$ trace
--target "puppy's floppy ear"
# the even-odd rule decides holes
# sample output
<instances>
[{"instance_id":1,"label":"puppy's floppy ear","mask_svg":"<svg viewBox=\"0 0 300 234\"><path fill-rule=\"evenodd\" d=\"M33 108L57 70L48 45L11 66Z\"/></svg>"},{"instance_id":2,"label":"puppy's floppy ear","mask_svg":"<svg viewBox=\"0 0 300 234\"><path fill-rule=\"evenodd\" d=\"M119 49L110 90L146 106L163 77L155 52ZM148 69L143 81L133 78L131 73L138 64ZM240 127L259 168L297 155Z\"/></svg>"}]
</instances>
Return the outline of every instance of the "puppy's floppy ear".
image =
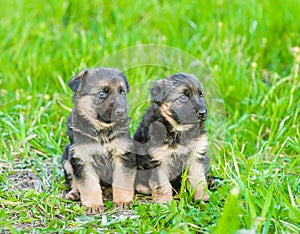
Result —
<instances>
[{"instance_id":1,"label":"puppy's floppy ear","mask_svg":"<svg viewBox=\"0 0 300 234\"><path fill-rule=\"evenodd\" d=\"M158 103L162 102L164 95L164 80L159 80L154 83L152 88L150 89L151 97L153 101Z\"/></svg>"},{"instance_id":2,"label":"puppy's floppy ear","mask_svg":"<svg viewBox=\"0 0 300 234\"><path fill-rule=\"evenodd\" d=\"M127 92L128 94L130 90L130 86L128 81L126 77L124 77L126 76L122 74L124 73L120 73L119 76L121 77L125 84L126 86Z\"/></svg>"},{"instance_id":3,"label":"puppy's floppy ear","mask_svg":"<svg viewBox=\"0 0 300 234\"><path fill-rule=\"evenodd\" d=\"M72 79L68 81L68 84L70 88L71 88L74 93L78 90L82 82L82 81L88 72L88 70L84 69L86 70L83 70L77 75L73 77L72 78Z\"/></svg>"}]
</instances>

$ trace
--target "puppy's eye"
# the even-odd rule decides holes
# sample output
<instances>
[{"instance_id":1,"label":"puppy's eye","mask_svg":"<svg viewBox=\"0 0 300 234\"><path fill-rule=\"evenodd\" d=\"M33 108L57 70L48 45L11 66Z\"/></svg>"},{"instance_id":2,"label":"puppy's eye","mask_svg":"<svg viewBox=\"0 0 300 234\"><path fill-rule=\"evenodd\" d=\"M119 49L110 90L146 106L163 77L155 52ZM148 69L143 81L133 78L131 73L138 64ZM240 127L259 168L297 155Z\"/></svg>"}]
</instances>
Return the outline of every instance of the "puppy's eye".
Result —
<instances>
[{"instance_id":1,"label":"puppy's eye","mask_svg":"<svg viewBox=\"0 0 300 234\"><path fill-rule=\"evenodd\" d=\"M204 96L202 92L200 92L199 95L202 99Z\"/></svg>"},{"instance_id":2,"label":"puppy's eye","mask_svg":"<svg viewBox=\"0 0 300 234\"><path fill-rule=\"evenodd\" d=\"M107 92L106 92L103 90L101 90L98 94L99 97L102 98L106 98L108 96Z\"/></svg>"},{"instance_id":3,"label":"puppy's eye","mask_svg":"<svg viewBox=\"0 0 300 234\"><path fill-rule=\"evenodd\" d=\"M126 95L126 92L123 88L120 92L121 95Z\"/></svg>"},{"instance_id":4,"label":"puppy's eye","mask_svg":"<svg viewBox=\"0 0 300 234\"><path fill-rule=\"evenodd\" d=\"M184 102L188 100L188 96L184 95L182 95L179 97L180 101L183 101Z\"/></svg>"}]
</instances>

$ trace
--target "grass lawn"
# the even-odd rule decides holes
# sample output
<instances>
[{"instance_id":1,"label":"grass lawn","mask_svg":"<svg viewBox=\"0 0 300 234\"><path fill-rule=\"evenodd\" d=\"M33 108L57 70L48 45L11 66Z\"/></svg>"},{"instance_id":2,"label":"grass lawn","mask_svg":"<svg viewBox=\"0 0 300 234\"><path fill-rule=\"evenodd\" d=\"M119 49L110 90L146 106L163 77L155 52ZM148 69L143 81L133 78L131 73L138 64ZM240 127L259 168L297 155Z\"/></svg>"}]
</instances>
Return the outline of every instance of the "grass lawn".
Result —
<instances>
[{"instance_id":1,"label":"grass lawn","mask_svg":"<svg viewBox=\"0 0 300 234\"><path fill-rule=\"evenodd\" d=\"M1 0L0 5L1 10L0 23L0 228L0 233L38 233L42 232L69 233L228 233L300 233L300 117L300 80L299 75L300 53L300 5L298 0L254 0L170 1L105 1L51 0L47 1L27 0ZM133 64L144 63L132 53L117 52L117 56L112 56L116 51L143 44L170 45L168 63L175 66L171 67L150 64L130 67L123 72L128 78L132 88L128 97L133 132L149 100L148 89L153 81L185 68L173 64L173 50L179 49L186 57L198 59L211 74L211 82L203 81L207 94L207 102L213 105L218 98L225 103L210 109L211 120L208 124L211 143L211 174L223 179L210 193L210 203L194 202L187 190L183 189L174 201L167 205L152 204L147 198L139 195L131 207L125 210L117 210L109 199L105 202L106 212L89 217L79 203L64 200L61 195L65 187L60 157L67 140L65 121L72 106L72 92L67 85L67 81L82 69L109 64L114 67L129 61ZM200 80L206 79L201 72L197 75ZM150 51L144 58L152 58ZM109 57L108 63L100 62Z\"/></svg>"}]
</instances>

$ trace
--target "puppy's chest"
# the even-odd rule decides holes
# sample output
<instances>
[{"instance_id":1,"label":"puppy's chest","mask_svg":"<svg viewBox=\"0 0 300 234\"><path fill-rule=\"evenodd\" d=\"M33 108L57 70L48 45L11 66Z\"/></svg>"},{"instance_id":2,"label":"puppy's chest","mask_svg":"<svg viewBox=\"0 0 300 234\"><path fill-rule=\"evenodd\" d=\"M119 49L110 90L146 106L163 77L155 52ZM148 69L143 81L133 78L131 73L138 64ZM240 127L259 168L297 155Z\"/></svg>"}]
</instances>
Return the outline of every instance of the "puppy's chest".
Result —
<instances>
[{"instance_id":1,"label":"puppy's chest","mask_svg":"<svg viewBox=\"0 0 300 234\"><path fill-rule=\"evenodd\" d=\"M176 148L180 146L183 142L181 142L182 138L180 133L172 133L171 135L167 134L164 139L164 144L168 145L170 149L171 148Z\"/></svg>"},{"instance_id":2,"label":"puppy's chest","mask_svg":"<svg viewBox=\"0 0 300 234\"><path fill-rule=\"evenodd\" d=\"M161 163L184 163L188 161L192 157L198 157L200 160L208 150L208 140L206 135L202 135L196 138L187 140L183 138L184 139L176 138L171 139L167 137L162 144L150 147L149 152L152 159L160 162Z\"/></svg>"},{"instance_id":3,"label":"puppy's chest","mask_svg":"<svg viewBox=\"0 0 300 234\"><path fill-rule=\"evenodd\" d=\"M167 144L164 144L160 146L155 148L150 148L149 152L152 159L156 161L158 161L163 164L167 163L174 160L179 161L177 160L183 161L188 158L188 156L190 151L191 150L186 147L183 147L183 146L179 144L177 145L173 145L171 146Z\"/></svg>"},{"instance_id":4,"label":"puppy's chest","mask_svg":"<svg viewBox=\"0 0 300 234\"><path fill-rule=\"evenodd\" d=\"M84 161L89 162L105 160L113 160L117 157L119 157L123 155L127 152L126 146L122 145L121 141L113 140L105 143L94 142L92 143L81 144L74 146L75 153L76 157L80 158Z\"/></svg>"}]
</instances>

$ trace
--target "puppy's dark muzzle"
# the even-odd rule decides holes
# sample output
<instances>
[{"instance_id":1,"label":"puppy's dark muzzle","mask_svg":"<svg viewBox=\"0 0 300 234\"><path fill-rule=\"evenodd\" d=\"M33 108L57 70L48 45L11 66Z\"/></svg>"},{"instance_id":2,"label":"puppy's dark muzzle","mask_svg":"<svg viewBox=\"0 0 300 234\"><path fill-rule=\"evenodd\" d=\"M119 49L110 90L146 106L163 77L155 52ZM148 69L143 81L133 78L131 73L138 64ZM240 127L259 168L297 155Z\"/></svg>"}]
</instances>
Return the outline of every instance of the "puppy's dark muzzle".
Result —
<instances>
[{"instance_id":1,"label":"puppy's dark muzzle","mask_svg":"<svg viewBox=\"0 0 300 234\"><path fill-rule=\"evenodd\" d=\"M202 121L206 120L207 116L207 109L202 109L198 111L197 110L197 115L198 119Z\"/></svg>"},{"instance_id":2,"label":"puppy's dark muzzle","mask_svg":"<svg viewBox=\"0 0 300 234\"><path fill-rule=\"evenodd\" d=\"M121 120L123 120L127 118L127 113L126 109L122 107L119 107L115 109L114 112L114 116L113 114L112 119Z\"/></svg>"},{"instance_id":3,"label":"puppy's dark muzzle","mask_svg":"<svg viewBox=\"0 0 300 234\"><path fill-rule=\"evenodd\" d=\"M121 117L125 115L126 113L126 112L125 108L119 107L120 108L116 108L115 111L115 115Z\"/></svg>"}]
</instances>

